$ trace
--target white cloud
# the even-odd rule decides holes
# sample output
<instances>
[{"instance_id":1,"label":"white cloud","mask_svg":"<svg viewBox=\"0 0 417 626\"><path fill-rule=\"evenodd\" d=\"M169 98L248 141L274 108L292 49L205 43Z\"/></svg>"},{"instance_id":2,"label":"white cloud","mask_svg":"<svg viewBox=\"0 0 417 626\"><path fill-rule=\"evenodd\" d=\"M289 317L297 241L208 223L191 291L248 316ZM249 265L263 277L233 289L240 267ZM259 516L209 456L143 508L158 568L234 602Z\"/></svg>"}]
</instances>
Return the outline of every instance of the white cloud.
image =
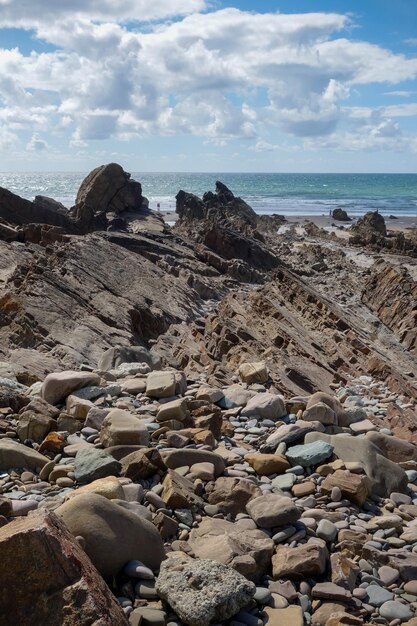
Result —
<instances>
[{"instance_id":1,"label":"white cloud","mask_svg":"<svg viewBox=\"0 0 417 626\"><path fill-rule=\"evenodd\" d=\"M47 141L41 138L38 133L34 133L31 138L31 139L26 146L26 150L37 152L41 152L48 149L49 147Z\"/></svg>"},{"instance_id":2,"label":"white cloud","mask_svg":"<svg viewBox=\"0 0 417 626\"><path fill-rule=\"evenodd\" d=\"M44 141L35 133L70 132L72 147L86 147L88 141L115 137L126 140L143 135L192 133L220 145L234 137L253 139L255 150L265 150L270 145L259 138L275 126L287 134L307 139L310 146L326 137L333 141L342 136L346 127L368 135L371 142L391 140L399 135L391 118L417 115L416 105L411 103L376 109L345 106L355 86L376 82L397 83L417 76L417 58L408 58L372 44L338 37L338 32L349 25L349 17L335 13L285 14L274 13L264 14L228 9L206 13L195 13L207 7L203 0L119 0L61 0L51 12L49 0L0 0L0 24L34 28L39 37L59 47L57 51L24 55L18 50L0 50L0 122L14 132L27 128L34 133L29 145ZM123 23L127 20L136 22L188 14L183 18L129 31Z\"/></svg>"},{"instance_id":3,"label":"white cloud","mask_svg":"<svg viewBox=\"0 0 417 626\"><path fill-rule=\"evenodd\" d=\"M256 152L272 152L278 148L278 146L270 143L261 139L257 141L255 145L252 149Z\"/></svg>"},{"instance_id":4,"label":"white cloud","mask_svg":"<svg viewBox=\"0 0 417 626\"><path fill-rule=\"evenodd\" d=\"M3 125L0 125L0 149L9 151L15 148L18 143L18 138L16 134L11 132L8 128Z\"/></svg>"},{"instance_id":5,"label":"white cloud","mask_svg":"<svg viewBox=\"0 0 417 626\"><path fill-rule=\"evenodd\" d=\"M386 95L398 97L411 97L411 96L416 94L417 93L416 91L398 90L392 90L394 91L385 92L384 95Z\"/></svg>"},{"instance_id":6,"label":"white cloud","mask_svg":"<svg viewBox=\"0 0 417 626\"><path fill-rule=\"evenodd\" d=\"M73 21L83 18L96 21L134 21L141 22L188 14L202 10L207 6L204 0L78 0L56 0L51 6L51 0L0 0L0 25L11 27L36 28L40 25L51 24L67 19Z\"/></svg>"}]
</instances>

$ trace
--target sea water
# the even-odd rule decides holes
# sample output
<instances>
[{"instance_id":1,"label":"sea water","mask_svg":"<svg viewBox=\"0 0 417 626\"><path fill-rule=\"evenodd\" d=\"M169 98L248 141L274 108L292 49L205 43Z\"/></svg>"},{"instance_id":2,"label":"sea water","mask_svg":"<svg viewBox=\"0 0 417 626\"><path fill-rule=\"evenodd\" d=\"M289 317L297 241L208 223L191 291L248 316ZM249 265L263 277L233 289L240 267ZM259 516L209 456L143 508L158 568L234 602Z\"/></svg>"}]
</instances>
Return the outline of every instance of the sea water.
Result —
<instances>
[{"instance_id":1,"label":"sea water","mask_svg":"<svg viewBox=\"0 0 417 626\"><path fill-rule=\"evenodd\" d=\"M352 216L357 216L371 210L378 210L382 215L417 216L417 174L363 174L241 173L166 173L132 172L132 177L141 182L144 196L149 199L151 208L166 212L175 211L175 195L182 189L200 196L206 191L215 189L215 182L219 180L226 184L236 196L241 196L258 214L309 215L328 215L330 210L340 206ZM50 173L25 172L19 173L0 173L0 186L31 200L37 194L51 197L70 207L74 204L79 185L88 172L56 172Z\"/></svg>"}]
</instances>

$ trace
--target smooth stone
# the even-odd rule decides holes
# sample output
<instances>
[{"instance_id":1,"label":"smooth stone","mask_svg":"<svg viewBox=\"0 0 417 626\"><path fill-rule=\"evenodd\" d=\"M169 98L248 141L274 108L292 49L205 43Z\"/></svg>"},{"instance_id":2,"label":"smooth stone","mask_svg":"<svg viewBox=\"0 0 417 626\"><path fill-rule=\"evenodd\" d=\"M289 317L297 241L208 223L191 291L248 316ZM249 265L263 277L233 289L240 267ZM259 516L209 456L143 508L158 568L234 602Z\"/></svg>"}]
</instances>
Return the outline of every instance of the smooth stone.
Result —
<instances>
[{"instance_id":1,"label":"smooth stone","mask_svg":"<svg viewBox=\"0 0 417 626\"><path fill-rule=\"evenodd\" d=\"M299 465L303 467L309 467L317 465L329 458L333 453L333 446L327 442L321 441L315 441L311 443L294 446L288 449L286 453L287 458L292 464Z\"/></svg>"},{"instance_id":2,"label":"smooth stone","mask_svg":"<svg viewBox=\"0 0 417 626\"><path fill-rule=\"evenodd\" d=\"M140 561L136 560L132 560L127 563L123 569L124 574L132 577L139 578L147 580L153 580L155 577L151 569L147 567Z\"/></svg>"},{"instance_id":3,"label":"smooth stone","mask_svg":"<svg viewBox=\"0 0 417 626\"><path fill-rule=\"evenodd\" d=\"M399 602L395 601L387 601L380 607L379 611L380 615L390 621L396 619L402 620L400 622L406 621L412 618L414 614L410 607Z\"/></svg>"},{"instance_id":4,"label":"smooth stone","mask_svg":"<svg viewBox=\"0 0 417 626\"><path fill-rule=\"evenodd\" d=\"M262 587L256 587L254 598L255 601L262 605L267 604L271 598L271 592L268 588Z\"/></svg>"},{"instance_id":5,"label":"smooth stone","mask_svg":"<svg viewBox=\"0 0 417 626\"><path fill-rule=\"evenodd\" d=\"M326 519L321 519L318 524L316 531L317 536L325 540L330 542L334 540L337 536L338 530L334 523Z\"/></svg>"},{"instance_id":6,"label":"smooth stone","mask_svg":"<svg viewBox=\"0 0 417 626\"><path fill-rule=\"evenodd\" d=\"M367 601L371 606L378 607L382 606L386 602L393 600L393 594L382 587L375 585L369 585L367 588L367 593L368 597Z\"/></svg>"},{"instance_id":7,"label":"smooth stone","mask_svg":"<svg viewBox=\"0 0 417 626\"><path fill-rule=\"evenodd\" d=\"M385 585L389 586L396 582L399 578L399 574L398 570L388 566L383 566L378 569L378 575L379 577Z\"/></svg>"},{"instance_id":8,"label":"smooth stone","mask_svg":"<svg viewBox=\"0 0 417 626\"><path fill-rule=\"evenodd\" d=\"M135 592L138 597L142 599L151 600L158 600L159 598L158 594L156 590L154 581L148 581L144 582L139 582L135 587Z\"/></svg>"}]
</instances>

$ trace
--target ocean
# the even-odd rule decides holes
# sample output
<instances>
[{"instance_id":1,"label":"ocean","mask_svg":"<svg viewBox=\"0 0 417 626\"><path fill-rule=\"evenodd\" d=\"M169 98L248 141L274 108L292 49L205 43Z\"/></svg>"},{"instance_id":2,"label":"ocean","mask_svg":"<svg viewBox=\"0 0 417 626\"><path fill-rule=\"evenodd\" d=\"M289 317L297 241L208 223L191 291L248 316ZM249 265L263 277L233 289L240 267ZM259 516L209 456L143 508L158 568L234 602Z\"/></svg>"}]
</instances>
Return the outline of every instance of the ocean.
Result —
<instances>
[{"instance_id":1,"label":"ocean","mask_svg":"<svg viewBox=\"0 0 417 626\"><path fill-rule=\"evenodd\" d=\"M377 208L382 215L417 216L417 174L349 174L217 173L148 173L132 172L132 177L142 183L143 193L150 201L150 207L156 209L159 203L161 211L168 212L175 211L175 195L181 189L200 195L209 190L214 190L216 180L221 180L238 196L242 197L258 214L309 215L328 215L330 210L340 206L354 217ZM0 186L31 200L36 195L47 195L70 207L74 204L77 191L82 180L88 172L71 173L59 172L47 173L30 172L26 173L0 173Z\"/></svg>"}]
</instances>

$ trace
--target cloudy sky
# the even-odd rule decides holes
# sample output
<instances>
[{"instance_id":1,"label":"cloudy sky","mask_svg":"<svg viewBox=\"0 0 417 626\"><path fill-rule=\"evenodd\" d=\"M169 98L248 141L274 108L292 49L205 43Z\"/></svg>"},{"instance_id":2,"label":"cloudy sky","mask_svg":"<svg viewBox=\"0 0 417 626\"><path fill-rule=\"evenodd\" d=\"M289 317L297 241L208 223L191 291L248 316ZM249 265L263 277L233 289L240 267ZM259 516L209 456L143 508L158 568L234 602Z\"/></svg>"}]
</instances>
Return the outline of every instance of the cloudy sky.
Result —
<instances>
[{"instance_id":1,"label":"cloudy sky","mask_svg":"<svg viewBox=\"0 0 417 626\"><path fill-rule=\"evenodd\" d=\"M417 166L417 2L413 0L231 0L0 0L0 171L27 170L85 170L107 161L119 161L130 171L416 172Z\"/></svg>"}]
</instances>

